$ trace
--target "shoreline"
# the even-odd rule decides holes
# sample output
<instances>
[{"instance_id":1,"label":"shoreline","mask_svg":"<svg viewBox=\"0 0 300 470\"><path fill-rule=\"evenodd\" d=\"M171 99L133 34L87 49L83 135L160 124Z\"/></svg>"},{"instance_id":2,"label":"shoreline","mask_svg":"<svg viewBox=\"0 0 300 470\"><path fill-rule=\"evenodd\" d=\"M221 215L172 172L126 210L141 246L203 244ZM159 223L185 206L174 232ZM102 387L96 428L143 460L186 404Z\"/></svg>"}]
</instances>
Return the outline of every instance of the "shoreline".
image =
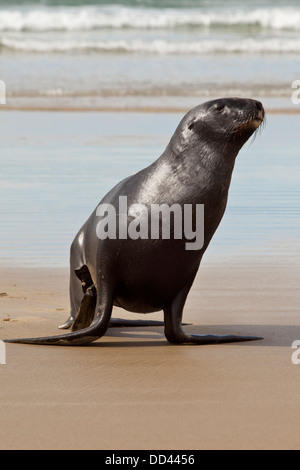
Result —
<instances>
[{"instance_id":1,"label":"shoreline","mask_svg":"<svg viewBox=\"0 0 300 470\"><path fill-rule=\"evenodd\" d=\"M189 111L190 107L155 107L145 106L137 107L139 106L125 107L104 106L98 107L85 107L51 106L7 106L5 105L0 107L0 111L8 111L41 112L98 112L109 113L109 112L126 113L185 113ZM300 114L300 108L265 108L266 114Z\"/></svg>"},{"instance_id":2,"label":"shoreline","mask_svg":"<svg viewBox=\"0 0 300 470\"><path fill-rule=\"evenodd\" d=\"M110 113L176 113L183 114L201 103L220 98L223 96L246 96L250 98L262 101L267 114L283 114L296 115L300 114L300 105L292 102L292 94L283 96L263 95L254 92L226 90L220 91L216 90L214 93L189 95L152 95L143 94L136 96L130 94L126 95L97 96L89 95L69 97L65 96L41 97L43 96L6 96L6 104L0 105L0 111L49 112L78 112L91 113L95 112Z\"/></svg>"}]
</instances>

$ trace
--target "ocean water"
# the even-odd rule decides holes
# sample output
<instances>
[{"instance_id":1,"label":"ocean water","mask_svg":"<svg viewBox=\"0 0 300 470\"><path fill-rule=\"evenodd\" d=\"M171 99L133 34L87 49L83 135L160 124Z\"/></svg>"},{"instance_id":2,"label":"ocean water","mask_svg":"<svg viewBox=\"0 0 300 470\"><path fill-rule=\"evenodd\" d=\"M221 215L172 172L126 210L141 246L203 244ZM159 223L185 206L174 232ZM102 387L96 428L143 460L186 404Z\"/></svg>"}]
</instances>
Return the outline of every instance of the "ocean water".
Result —
<instances>
[{"instance_id":1,"label":"ocean water","mask_svg":"<svg viewBox=\"0 0 300 470\"><path fill-rule=\"evenodd\" d=\"M8 106L47 107L114 107L123 108L145 106L150 107L185 108L196 104L200 98L228 95L244 95L264 98L272 106L291 107L291 83L300 77L300 2L295 0L267 0L243 2L239 0L222 1L218 0L123 0L113 1L79 0L0 0L0 78L7 83L7 102Z\"/></svg>"},{"instance_id":2,"label":"ocean water","mask_svg":"<svg viewBox=\"0 0 300 470\"><path fill-rule=\"evenodd\" d=\"M143 168L159 156L167 144L185 110L207 99L230 95L260 98L268 110L283 109L285 114L269 114L266 129L251 145L246 144L239 156L234 174L227 213L212 243L207 258L238 260L243 254L250 257L265 255L271 260L299 262L299 183L300 179L299 146L299 105L292 104L292 82L300 79L300 1L267 0L243 2L239 0L120 0L116 2L100 0L0 0L0 79L6 83L6 106L0 104L0 259L3 264L68 265L69 245L77 231L106 192L119 180ZM116 110L145 110L149 113L110 112ZM45 112L48 108L62 111ZM149 110L165 111L155 114ZM79 112L83 108L91 112Z\"/></svg>"},{"instance_id":3,"label":"ocean water","mask_svg":"<svg viewBox=\"0 0 300 470\"><path fill-rule=\"evenodd\" d=\"M30 112L0 112L0 127L2 137L0 143L0 207L1 219L0 242L0 261L2 265L41 266L68 266L70 244L77 232L106 193L120 180L140 170L159 158L183 115L175 113L164 113ZM299 266L300 214L299 202L300 198L299 119L287 114L281 115L270 114L263 132L256 139L245 144L238 157L233 175L227 210L205 257L205 262L230 262L230 267L244 262L246 258L255 264L264 259L269 264L292 266Z\"/></svg>"}]
</instances>

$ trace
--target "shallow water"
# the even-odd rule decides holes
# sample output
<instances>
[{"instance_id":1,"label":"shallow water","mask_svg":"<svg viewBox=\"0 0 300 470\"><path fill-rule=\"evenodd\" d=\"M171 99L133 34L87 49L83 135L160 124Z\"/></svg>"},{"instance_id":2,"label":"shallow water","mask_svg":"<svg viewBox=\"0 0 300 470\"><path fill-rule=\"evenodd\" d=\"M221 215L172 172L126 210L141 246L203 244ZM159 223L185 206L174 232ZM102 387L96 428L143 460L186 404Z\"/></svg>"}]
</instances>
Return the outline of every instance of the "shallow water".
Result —
<instances>
[{"instance_id":1,"label":"shallow water","mask_svg":"<svg viewBox=\"0 0 300 470\"><path fill-rule=\"evenodd\" d=\"M148 113L12 112L2 111L0 115L1 146L0 203L1 222L0 241L0 259L2 264L10 264L44 266L68 266L69 247L75 234L108 190L121 179L147 166L161 154L183 115L175 113ZM299 261L300 212L299 205L300 201L299 117L287 115L268 115L266 127L253 143L247 143L239 154L233 176L227 211L205 257L206 262L227 260L238 263L243 257L266 256L271 261L294 263Z\"/></svg>"}]
</instances>

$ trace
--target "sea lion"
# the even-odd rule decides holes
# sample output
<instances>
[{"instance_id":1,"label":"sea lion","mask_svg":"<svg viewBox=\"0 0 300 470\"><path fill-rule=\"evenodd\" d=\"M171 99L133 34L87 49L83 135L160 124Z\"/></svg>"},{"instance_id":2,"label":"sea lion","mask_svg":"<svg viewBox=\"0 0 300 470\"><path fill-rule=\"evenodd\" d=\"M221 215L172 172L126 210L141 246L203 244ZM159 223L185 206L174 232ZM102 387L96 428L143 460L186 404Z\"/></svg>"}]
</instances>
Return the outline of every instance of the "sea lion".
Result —
<instances>
[{"instance_id":1,"label":"sea lion","mask_svg":"<svg viewBox=\"0 0 300 470\"><path fill-rule=\"evenodd\" d=\"M249 138L261 125L264 120L265 112L262 104L257 100L236 98L224 98L206 102L194 108L184 116L162 155L148 167L120 182L105 196L79 232L72 243L70 257L70 290L71 316L62 327L67 328L72 326L72 332L51 337L5 340L9 342L55 345L85 345L103 336L109 326L114 305L133 312L146 313L164 310L165 337L170 343L183 344L210 344L261 339L256 337L228 335L223 336L186 334L182 327L183 308L204 254L225 212L232 173L238 152ZM120 210L120 197L127 197L129 205L140 204L149 209L153 204L184 207L192 204L194 216L197 205L204 205L204 239L202 245L196 249L186 249L187 237L165 239L161 237L132 239L120 236L121 218L124 227L124 214ZM117 237L99 238L99 207L105 205L116 208L116 226L119 230ZM126 228L134 218L129 212L125 217Z\"/></svg>"}]
</instances>

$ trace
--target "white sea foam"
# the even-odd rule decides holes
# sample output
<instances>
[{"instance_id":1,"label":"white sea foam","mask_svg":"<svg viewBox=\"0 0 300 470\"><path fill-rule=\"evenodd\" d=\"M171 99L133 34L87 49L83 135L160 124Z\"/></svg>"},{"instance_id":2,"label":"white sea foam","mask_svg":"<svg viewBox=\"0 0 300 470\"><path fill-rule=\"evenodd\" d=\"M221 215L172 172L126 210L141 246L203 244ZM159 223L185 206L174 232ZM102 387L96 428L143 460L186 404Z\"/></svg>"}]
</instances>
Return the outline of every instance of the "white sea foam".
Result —
<instances>
[{"instance_id":1,"label":"white sea foam","mask_svg":"<svg viewBox=\"0 0 300 470\"><path fill-rule=\"evenodd\" d=\"M277 38L267 39L258 39L248 38L236 40L205 40L184 42L164 40L159 39L150 41L140 39L126 40L80 40L76 39L72 40L57 40L13 38L7 38L3 37L0 41L0 46L10 49L26 52L62 52L85 52L130 53L171 54L198 54L221 53L252 53L256 54L285 53L294 53L299 54L300 48L300 39L281 39Z\"/></svg>"},{"instance_id":2,"label":"white sea foam","mask_svg":"<svg viewBox=\"0 0 300 470\"><path fill-rule=\"evenodd\" d=\"M128 28L135 29L139 28L146 29L156 28L170 29L180 27L216 27L251 26L266 29L300 31L300 8L294 7L243 9L230 10L226 9L215 10L211 9L141 8L137 8L114 5L112 6L50 7L34 6L15 9L5 8L0 11L0 31L74 31L110 28Z\"/></svg>"}]
</instances>

